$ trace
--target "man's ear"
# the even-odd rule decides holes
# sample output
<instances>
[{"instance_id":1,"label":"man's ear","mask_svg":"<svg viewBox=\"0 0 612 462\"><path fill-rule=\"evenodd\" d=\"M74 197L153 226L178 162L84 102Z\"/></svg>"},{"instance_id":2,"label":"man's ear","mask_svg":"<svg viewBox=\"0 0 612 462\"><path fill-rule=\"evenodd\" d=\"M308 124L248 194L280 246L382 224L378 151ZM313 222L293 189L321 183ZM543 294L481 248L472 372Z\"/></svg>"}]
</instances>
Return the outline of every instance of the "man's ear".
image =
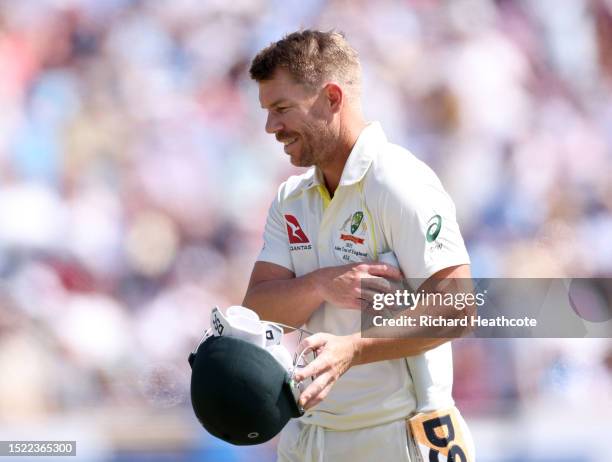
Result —
<instances>
[{"instance_id":1,"label":"man's ear","mask_svg":"<svg viewBox=\"0 0 612 462\"><path fill-rule=\"evenodd\" d=\"M330 109L334 114L340 111L344 102L344 94L342 88L338 84L334 83L328 83L325 87L325 92Z\"/></svg>"}]
</instances>

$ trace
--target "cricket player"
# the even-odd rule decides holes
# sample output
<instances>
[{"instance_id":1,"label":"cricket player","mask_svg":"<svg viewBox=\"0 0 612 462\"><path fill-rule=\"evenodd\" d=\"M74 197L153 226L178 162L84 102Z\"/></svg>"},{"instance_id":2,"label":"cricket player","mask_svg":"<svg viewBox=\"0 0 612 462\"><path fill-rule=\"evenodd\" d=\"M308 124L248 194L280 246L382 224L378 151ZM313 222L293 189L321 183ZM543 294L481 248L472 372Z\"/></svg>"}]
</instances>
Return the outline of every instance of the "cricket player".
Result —
<instances>
[{"instance_id":1,"label":"cricket player","mask_svg":"<svg viewBox=\"0 0 612 462\"><path fill-rule=\"evenodd\" d=\"M376 276L392 280L418 277L437 290L448 278L470 278L469 258L457 224L454 205L433 171L406 150L388 141L379 122L366 123L361 108L361 70L358 55L340 33L305 30L290 34L259 52L251 64L250 75L258 83L260 104L267 112L266 131L278 139L293 165L310 168L303 174L291 177L281 185L270 207L264 234L264 246L254 266L243 305L257 311L262 319L303 327L317 334L307 337L298 348L311 348L319 354L296 378L316 377L300 396L300 404L307 410L303 418L291 420L281 433L278 449L278 461L419 461L421 456L415 438L430 435L429 460L472 461L473 457L459 440L468 436L460 415L447 416L441 408L452 408L452 360L448 338L362 338L360 331L361 278ZM380 255L393 252L400 267L379 262ZM406 421L415 415L421 420L414 436Z\"/></svg>"}]
</instances>

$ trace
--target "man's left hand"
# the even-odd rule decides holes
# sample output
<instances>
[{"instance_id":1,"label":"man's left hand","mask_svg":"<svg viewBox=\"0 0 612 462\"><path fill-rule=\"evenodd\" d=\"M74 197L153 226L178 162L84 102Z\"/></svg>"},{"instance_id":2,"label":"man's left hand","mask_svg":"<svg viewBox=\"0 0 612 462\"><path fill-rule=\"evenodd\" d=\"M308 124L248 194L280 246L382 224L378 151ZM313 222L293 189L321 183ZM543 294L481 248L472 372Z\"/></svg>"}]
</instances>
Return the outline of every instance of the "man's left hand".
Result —
<instances>
[{"instance_id":1,"label":"man's left hand","mask_svg":"<svg viewBox=\"0 0 612 462\"><path fill-rule=\"evenodd\" d=\"M354 335L340 336L324 333L318 333L303 340L298 347L298 352L308 348L318 355L313 361L296 373L295 380L300 381L307 377L315 377L314 381L301 393L298 403L305 409L311 408L321 402L328 394L335 383L355 362L358 355L358 337Z\"/></svg>"}]
</instances>

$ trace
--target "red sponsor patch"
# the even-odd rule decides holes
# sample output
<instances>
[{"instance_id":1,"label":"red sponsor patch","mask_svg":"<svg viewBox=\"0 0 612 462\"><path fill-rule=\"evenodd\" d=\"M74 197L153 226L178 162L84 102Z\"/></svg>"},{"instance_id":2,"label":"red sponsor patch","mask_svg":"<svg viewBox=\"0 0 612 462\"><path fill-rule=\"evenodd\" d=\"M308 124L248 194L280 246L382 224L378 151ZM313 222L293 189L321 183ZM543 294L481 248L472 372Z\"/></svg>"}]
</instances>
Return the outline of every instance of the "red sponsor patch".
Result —
<instances>
[{"instance_id":1,"label":"red sponsor patch","mask_svg":"<svg viewBox=\"0 0 612 462\"><path fill-rule=\"evenodd\" d=\"M296 217L287 213L285 216L286 222L287 231L290 244L302 244L309 243L309 240L300 225Z\"/></svg>"}]
</instances>

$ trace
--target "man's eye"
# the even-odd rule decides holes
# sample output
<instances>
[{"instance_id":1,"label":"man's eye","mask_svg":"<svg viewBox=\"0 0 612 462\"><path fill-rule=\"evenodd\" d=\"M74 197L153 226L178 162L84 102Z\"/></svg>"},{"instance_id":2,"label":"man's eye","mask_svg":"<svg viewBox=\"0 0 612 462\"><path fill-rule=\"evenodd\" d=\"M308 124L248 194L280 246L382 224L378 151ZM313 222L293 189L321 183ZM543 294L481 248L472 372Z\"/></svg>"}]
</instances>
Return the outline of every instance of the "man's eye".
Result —
<instances>
[{"instance_id":1,"label":"man's eye","mask_svg":"<svg viewBox=\"0 0 612 462\"><path fill-rule=\"evenodd\" d=\"M276 111L281 114L282 114L288 111L289 108L287 107L277 107Z\"/></svg>"}]
</instances>

